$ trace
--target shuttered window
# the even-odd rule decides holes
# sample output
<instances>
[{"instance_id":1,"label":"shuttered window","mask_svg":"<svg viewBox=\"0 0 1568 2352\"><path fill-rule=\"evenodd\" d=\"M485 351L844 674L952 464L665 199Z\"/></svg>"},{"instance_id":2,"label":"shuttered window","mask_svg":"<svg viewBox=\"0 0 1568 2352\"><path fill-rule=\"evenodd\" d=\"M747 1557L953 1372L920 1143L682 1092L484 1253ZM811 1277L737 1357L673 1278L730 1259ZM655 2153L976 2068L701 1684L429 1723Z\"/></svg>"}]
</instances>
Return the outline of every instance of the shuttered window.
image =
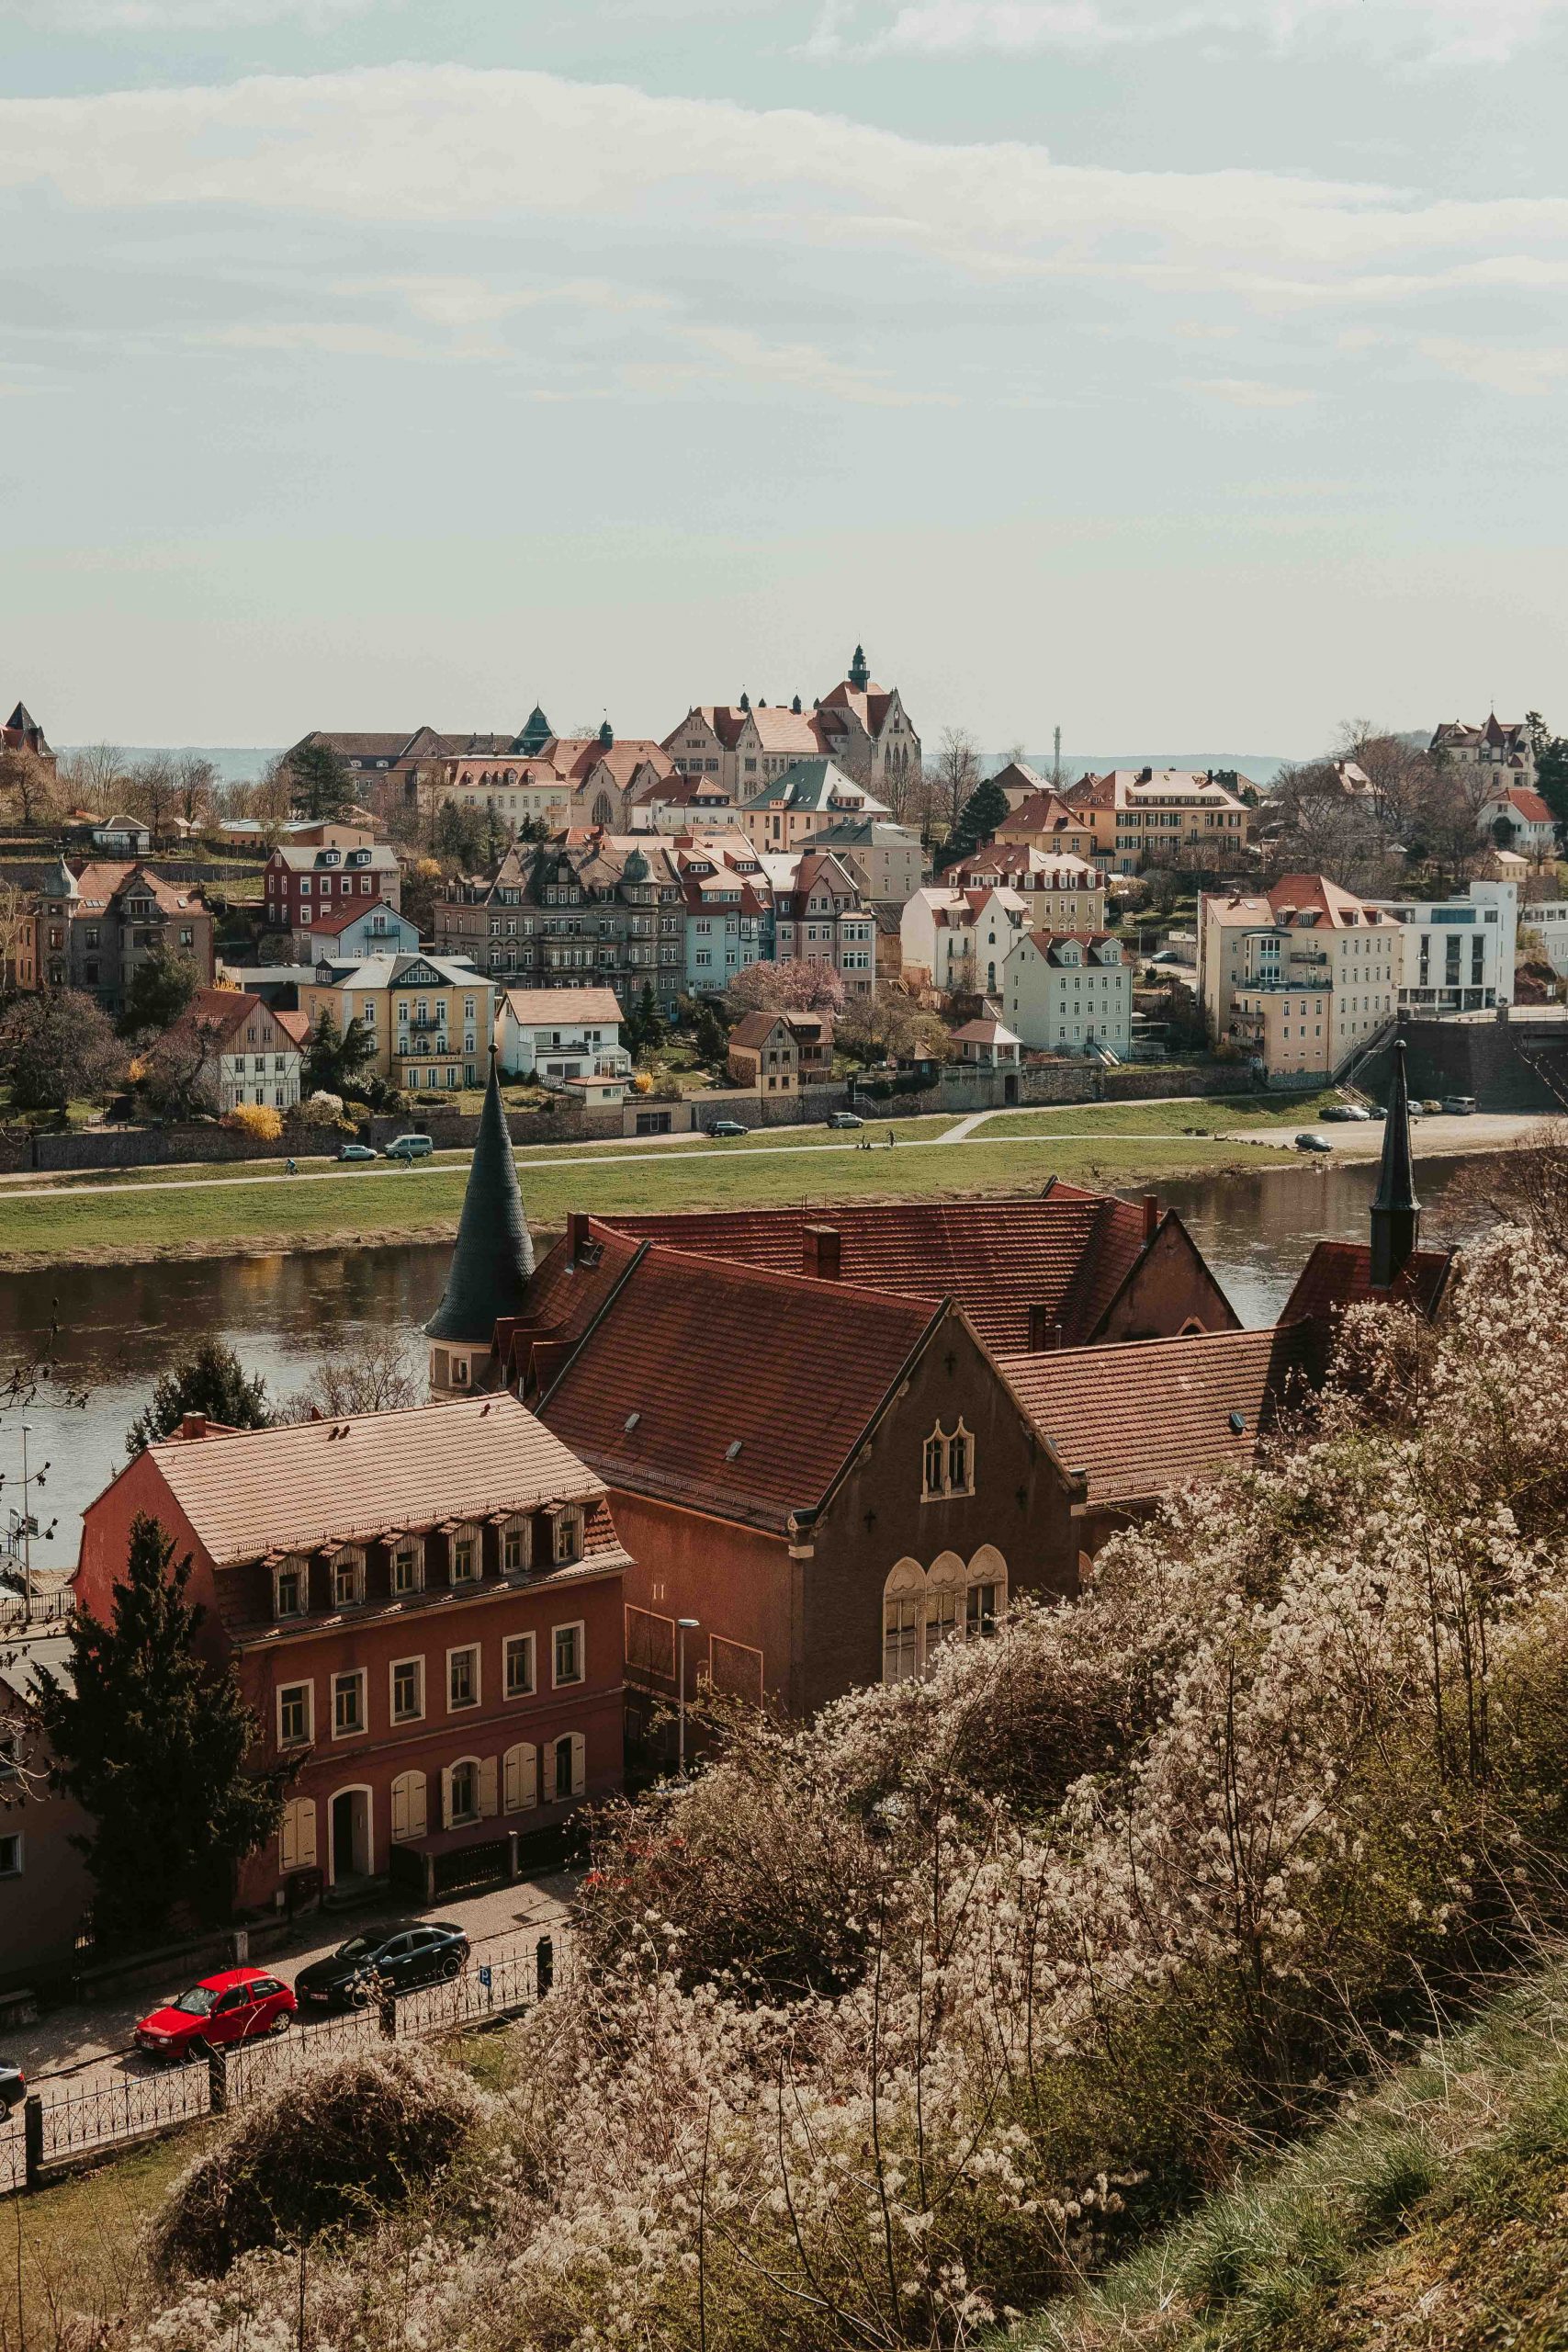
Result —
<instances>
[{"instance_id":1,"label":"shuttered window","mask_svg":"<svg viewBox=\"0 0 1568 2352\"><path fill-rule=\"evenodd\" d=\"M537 1764L536 1750L531 1743L519 1743L508 1749L503 1758L503 1808L509 1814L534 1808L537 1803Z\"/></svg>"},{"instance_id":2,"label":"shuttered window","mask_svg":"<svg viewBox=\"0 0 1568 2352\"><path fill-rule=\"evenodd\" d=\"M391 1835L394 1841L413 1839L425 1836L427 1825L426 1779L423 1771L411 1770L395 1777L391 1788Z\"/></svg>"},{"instance_id":3,"label":"shuttered window","mask_svg":"<svg viewBox=\"0 0 1568 2352\"><path fill-rule=\"evenodd\" d=\"M314 1867L316 1863L316 1807L313 1799L297 1798L288 1802L285 1806L279 1831L280 1870L286 1873Z\"/></svg>"}]
</instances>

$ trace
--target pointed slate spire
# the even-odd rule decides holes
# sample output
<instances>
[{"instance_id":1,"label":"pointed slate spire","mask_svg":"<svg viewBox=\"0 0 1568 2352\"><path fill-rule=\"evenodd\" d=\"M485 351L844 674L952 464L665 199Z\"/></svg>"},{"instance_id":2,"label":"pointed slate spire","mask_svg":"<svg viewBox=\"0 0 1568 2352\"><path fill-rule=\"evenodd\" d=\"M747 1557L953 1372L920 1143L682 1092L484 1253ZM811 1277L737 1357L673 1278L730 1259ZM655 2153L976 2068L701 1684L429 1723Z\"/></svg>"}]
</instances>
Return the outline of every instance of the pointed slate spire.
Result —
<instances>
[{"instance_id":1,"label":"pointed slate spire","mask_svg":"<svg viewBox=\"0 0 1568 2352\"><path fill-rule=\"evenodd\" d=\"M491 1045L489 1079L447 1283L439 1306L425 1329L427 1338L472 1345L489 1344L496 1318L519 1314L535 1261L500 1090L496 1048Z\"/></svg>"},{"instance_id":2,"label":"pointed slate spire","mask_svg":"<svg viewBox=\"0 0 1568 2352\"><path fill-rule=\"evenodd\" d=\"M553 738L553 730L540 706L536 704L513 741L510 749L529 757L539 756Z\"/></svg>"},{"instance_id":3,"label":"pointed slate spire","mask_svg":"<svg viewBox=\"0 0 1568 2352\"><path fill-rule=\"evenodd\" d=\"M1379 1186L1371 1209L1371 1283L1375 1290L1390 1289L1416 1250L1419 1237L1420 1205L1415 1193L1404 1040L1394 1042L1394 1074L1383 1138Z\"/></svg>"}]
</instances>

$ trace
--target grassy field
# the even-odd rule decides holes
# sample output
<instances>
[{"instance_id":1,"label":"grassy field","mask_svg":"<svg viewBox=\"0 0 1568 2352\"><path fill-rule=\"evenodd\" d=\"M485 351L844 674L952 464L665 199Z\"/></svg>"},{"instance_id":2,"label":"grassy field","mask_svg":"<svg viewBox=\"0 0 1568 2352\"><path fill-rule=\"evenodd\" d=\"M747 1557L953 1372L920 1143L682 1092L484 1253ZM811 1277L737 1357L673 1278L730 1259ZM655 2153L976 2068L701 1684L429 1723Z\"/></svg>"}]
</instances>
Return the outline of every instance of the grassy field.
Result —
<instances>
[{"instance_id":1,"label":"grassy field","mask_svg":"<svg viewBox=\"0 0 1568 2352\"><path fill-rule=\"evenodd\" d=\"M786 1202L997 1194L1039 1190L1050 1174L1108 1190L1239 1163L1236 1145L1160 1131L1126 1135L1107 1128L1104 1141L1055 1140L1048 1135L911 1149L912 1136L951 1122L902 1122L903 1148L856 1150L852 1138L795 1129L767 1142L697 1143L641 1159L606 1152L592 1159L568 1150L519 1158L520 1174L530 1219L537 1227L559 1222L569 1209L671 1211ZM37 1185L0 1196L0 1265L79 1262L356 1244L448 1234L455 1228L467 1175L466 1161L405 1170L357 1167L318 1182L276 1176L241 1183L231 1170L188 1189L153 1189L157 1178L94 1185L84 1193Z\"/></svg>"},{"instance_id":2,"label":"grassy field","mask_svg":"<svg viewBox=\"0 0 1568 2352\"><path fill-rule=\"evenodd\" d=\"M1562 2352L1568 2332L1568 1971L1559 1962L1497 2002L1463 2035L1430 2041L1424 2054L1272 2169L1258 2168L1156 2239L1081 2299L1045 2312L1001 2342L1046 2352Z\"/></svg>"},{"instance_id":3,"label":"grassy field","mask_svg":"<svg viewBox=\"0 0 1568 2352\"><path fill-rule=\"evenodd\" d=\"M1091 1126L1096 1133L1141 1134L1242 1133L1280 1128L1293 1133L1320 1118L1325 1108L1344 1099L1337 1090L1330 1089L1284 1101L1255 1095L1134 1103L1070 1106L1025 1113L1008 1119L1009 1133L1037 1134L1080 1131Z\"/></svg>"}]
</instances>

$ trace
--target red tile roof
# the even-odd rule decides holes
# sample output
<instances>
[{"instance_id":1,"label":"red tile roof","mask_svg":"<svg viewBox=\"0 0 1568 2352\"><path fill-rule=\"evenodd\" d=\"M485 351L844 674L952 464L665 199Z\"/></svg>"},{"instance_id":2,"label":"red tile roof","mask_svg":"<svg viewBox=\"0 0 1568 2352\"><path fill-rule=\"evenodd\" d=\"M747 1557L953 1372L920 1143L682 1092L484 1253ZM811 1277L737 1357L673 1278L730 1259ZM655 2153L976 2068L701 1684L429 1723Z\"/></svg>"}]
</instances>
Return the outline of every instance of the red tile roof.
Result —
<instances>
[{"instance_id":1,"label":"red tile roof","mask_svg":"<svg viewBox=\"0 0 1568 2352\"><path fill-rule=\"evenodd\" d=\"M1314 1246L1280 1317L1282 1324L1308 1317L1329 1318L1372 1297L1370 1246L1348 1241L1322 1240ZM1388 1295L1396 1302L1410 1305L1429 1318L1436 1313L1447 1283L1454 1254L1450 1250L1417 1249Z\"/></svg>"},{"instance_id":2,"label":"red tile roof","mask_svg":"<svg viewBox=\"0 0 1568 2352\"><path fill-rule=\"evenodd\" d=\"M302 926L313 933L335 935L364 916L396 911L378 895L368 899L346 900L331 907L304 908L301 911Z\"/></svg>"},{"instance_id":3,"label":"red tile roof","mask_svg":"<svg viewBox=\"0 0 1568 2352\"><path fill-rule=\"evenodd\" d=\"M1087 1499L1092 1503L1130 1503L1153 1499L1197 1478L1252 1463L1258 1439L1275 1427L1280 1409L1306 1392L1316 1376L1323 1337L1310 1322L1289 1328L1219 1333L1000 1358L1000 1367L1035 1425L1069 1471L1088 1474Z\"/></svg>"},{"instance_id":4,"label":"red tile roof","mask_svg":"<svg viewBox=\"0 0 1568 2352\"><path fill-rule=\"evenodd\" d=\"M829 1226L840 1236L840 1271L843 1283L933 1305L952 1296L992 1352L1027 1346L1031 1306L1043 1306L1048 1321L1063 1321L1068 1343L1089 1340L1144 1248L1142 1207L1114 1199L1055 1188L1050 1195L1005 1201L919 1201L886 1205L852 1204L669 1215L614 1215L594 1223L686 1251L799 1275L805 1264L805 1227Z\"/></svg>"},{"instance_id":5,"label":"red tile roof","mask_svg":"<svg viewBox=\"0 0 1568 2352\"><path fill-rule=\"evenodd\" d=\"M1505 795L1505 799L1525 822L1534 824L1551 824L1554 821L1551 808L1540 794L1527 787L1512 787Z\"/></svg>"},{"instance_id":6,"label":"red tile roof","mask_svg":"<svg viewBox=\"0 0 1568 2352\"><path fill-rule=\"evenodd\" d=\"M569 1350L584 1333L634 1263L642 1245L592 1220L589 1227L590 1249L574 1259L569 1238L564 1237L539 1261L528 1284L524 1316L497 1320L495 1344L503 1374L509 1384L528 1379L531 1368L536 1373L558 1369L562 1350ZM552 1347L557 1353L535 1362L539 1351Z\"/></svg>"},{"instance_id":7,"label":"red tile roof","mask_svg":"<svg viewBox=\"0 0 1568 2352\"><path fill-rule=\"evenodd\" d=\"M639 1257L540 1406L543 1420L612 1486L780 1533L794 1510L818 1508L936 1318L931 1306L845 1284L773 1273L652 1245Z\"/></svg>"}]
</instances>

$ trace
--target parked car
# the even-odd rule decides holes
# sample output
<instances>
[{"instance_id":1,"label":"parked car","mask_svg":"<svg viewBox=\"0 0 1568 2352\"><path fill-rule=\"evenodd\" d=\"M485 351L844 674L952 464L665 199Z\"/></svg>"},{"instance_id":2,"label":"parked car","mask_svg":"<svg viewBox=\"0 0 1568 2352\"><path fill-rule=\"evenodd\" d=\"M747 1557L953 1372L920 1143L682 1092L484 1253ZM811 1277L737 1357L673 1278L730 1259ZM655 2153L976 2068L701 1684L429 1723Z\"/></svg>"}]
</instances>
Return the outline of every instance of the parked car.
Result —
<instances>
[{"instance_id":1,"label":"parked car","mask_svg":"<svg viewBox=\"0 0 1568 2352\"><path fill-rule=\"evenodd\" d=\"M731 1119L716 1118L704 1124L703 1133L709 1137L717 1138L744 1136L749 1131L742 1123Z\"/></svg>"},{"instance_id":2,"label":"parked car","mask_svg":"<svg viewBox=\"0 0 1568 2352\"><path fill-rule=\"evenodd\" d=\"M340 1162L365 1162L375 1161L379 1156L375 1148L362 1143L353 1142L342 1145L336 1157Z\"/></svg>"},{"instance_id":3,"label":"parked car","mask_svg":"<svg viewBox=\"0 0 1568 2352\"><path fill-rule=\"evenodd\" d=\"M1442 1114L1451 1115L1470 1115L1475 1113L1477 1106L1475 1098L1460 1095L1443 1099L1440 1107Z\"/></svg>"},{"instance_id":4,"label":"parked car","mask_svg":"<svg viewBox=\"0 0 1568 2352\"><path fill-rule=\"evenodd\" d=\"M244 1967L217 1973L141 2019L135 2028L135 2047L149 2056L173 2060L187 2059L211 2050L286 2030L296 2013L296 1994L286 1982L260 1969Z\"/></svg>"},{"instance_id":5,"label":"parked car","mask_svg":"<svg viewBox=\"0 0 1568 2352\"><path fill-rule=\"evenodd\" d=\"M1328 1153L1332 1148L1327 1139L1314 1132L1304 1131L1297 1135L1294 1139L1296 1148L1301 1151L1312 1153Z\"/></svg>"},{"instance_id":6,"label":"parked car","mask_svg":"<svg viewBox=\"0 0 1568 2352\"><path fill-rule=\"evenodd\" d=\"M828 1114L825 1124L829 1129L845 1130L858 1129L863 1126L864 1121L859 1114L848 1110L834 1110Z\"/></svg>"},{"instance_id":7,"label":"parked car","mask_svg":"<svg viewBox=\"0 0 1568 2352\"><path fill-rule=\"evenodd\" d=\"M21 2103L26 2094L26 2077L22 2068L6 2062L0 2062L0 2122L7 2120L16 2106Z\"/></svg>"},{"instance_id":8,"label":"parked car","mask_svg":"<svg viewBox=\"0 0 1568 2352\"><path fill-rule=\"evenodd\" d=\"M1349 1104L1337 1103L1325 1107L1319 1115L1325 1122L1341 1123L1349 1121L1359 1115Z\"/></svg>"},{"instance_id":9,"label":"parked car","mask_svg":"<svg viewBox=\"0 0 1568 2352\"><path fill-rule=\"evenodd\" d=\"M469 1944L463 1928L452 1923L428 1922L378 1928L350 1938L330 1956L310 1964L296 1975L295 1991L300 2004L311 2008L366 2006L381 1984L399 1996L429 1984L457 1978L469 1957Z\"/></svg>"},{"instance_id":10,"label":"parked car","mask_svg":"<svg viewBox=\"0 0 1568 2352\"><path fill-rule=\"evenodd\" d=\"M1427 1115L1436 1115L1440 1114L1444 1107L1442 1102L1436 1099L1428 1098L1423 1100L1419 1107Z\"/></svg>"},{"instance_id":11,"label":"parked car","mask_svg":"<svg viewBox=\"0 0 1568 2352\"><path fill-rule=\"evenodd\" d=\"M430 1136L414 1133L406 1133L394 1138L386 1148L385 1157L389 1159L411 1160L432 1156L434 1147Z\"/></svg>"}]
</instances>

